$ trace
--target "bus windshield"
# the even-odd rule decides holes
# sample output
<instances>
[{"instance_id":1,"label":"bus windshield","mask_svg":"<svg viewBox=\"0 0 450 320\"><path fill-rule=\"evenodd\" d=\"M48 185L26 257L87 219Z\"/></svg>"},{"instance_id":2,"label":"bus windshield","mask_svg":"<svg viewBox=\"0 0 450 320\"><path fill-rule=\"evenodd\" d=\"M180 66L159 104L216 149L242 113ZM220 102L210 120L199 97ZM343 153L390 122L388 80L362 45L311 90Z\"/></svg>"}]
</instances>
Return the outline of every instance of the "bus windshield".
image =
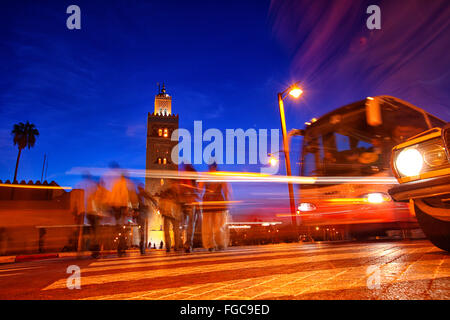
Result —
<instances>
[{"instance_id":1,"label":"bus windshield","mask_svg":"<svg viewBox=\"0 0 450 320\"><path fill-rule=\"evenodd\" d=\"M365 100L336 110L324 116L306 128L301 159L301 175L306 176L367 176L390 170L390 157L392 148L403 141L432 127L445 125L445 122L428 114L428 120L424 113L417 109L412 108L392 98L383 97L380 104L382 124L373 127L367 123L366 117Z\"/></svg>"}]
</instances>

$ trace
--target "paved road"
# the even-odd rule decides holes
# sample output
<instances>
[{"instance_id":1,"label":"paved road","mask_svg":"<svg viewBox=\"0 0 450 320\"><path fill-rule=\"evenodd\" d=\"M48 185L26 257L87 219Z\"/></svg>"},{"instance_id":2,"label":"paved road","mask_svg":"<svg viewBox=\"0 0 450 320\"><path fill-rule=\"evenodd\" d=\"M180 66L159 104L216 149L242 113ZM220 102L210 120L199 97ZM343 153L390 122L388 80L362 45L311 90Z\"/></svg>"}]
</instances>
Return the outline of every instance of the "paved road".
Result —
<instances>
[{"instance_id":1,"label":"paved road","mask_svg":"<svg viewBox=\"0 0 450 320\"><path fill-rule=\"evenodd\" d=\"M69 258L0 265L0 299L199 299L409 299L450 299L450 255L434 247L428 241L321 244L287 244L230 248L227 252L208 253L203 251L190 254L170 254L160 251L145 255L133 254L120 258L113 255L94 260L90 258L79 259ZM78 265L81 269L81 289L67 289L67 267L71 265Z\"/></svg>"}]
</instances>

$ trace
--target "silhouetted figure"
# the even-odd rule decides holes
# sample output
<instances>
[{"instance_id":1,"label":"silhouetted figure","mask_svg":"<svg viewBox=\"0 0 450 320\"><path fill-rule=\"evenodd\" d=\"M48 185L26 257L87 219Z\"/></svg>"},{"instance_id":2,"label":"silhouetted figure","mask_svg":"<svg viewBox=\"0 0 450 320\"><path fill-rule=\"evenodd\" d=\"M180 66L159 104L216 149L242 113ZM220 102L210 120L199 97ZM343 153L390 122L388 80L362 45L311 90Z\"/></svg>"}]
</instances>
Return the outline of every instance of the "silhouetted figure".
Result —
<instances>
[{"instance_id":1,"label":"silhouetted figure","mask_svg":"<svg viewBox=\"0 0 450 320\"><path fill-rule=\"evenodd\" d=\"M98 183L94 179L90 173L87 172L83 174L83 180L79 183L79 187L84 190L84 212L87 221L91 226L90 230L89 243L88 249L92 251L92 257L97 258L100 254L101 247L99 238L99 229L101 218L101 206L103 191L103 187Z\"/></svg>"},{"instance_id":2,"label":"silhouetted figure","mask_svg":"<svg viewBox=\"0 0 450 320\"><path fill-rule=\"evenodd\" d=\"M44 251L44 241L46 233L47 233L45 228L39 228L39 234L38 249L39 253L43 253Z\"/></svg>"},{"instance_id":3,"label":"silhouetted figure","mask_svg":"<svg viewBox=\"0 0 450 320\"><path fill-rule=\"evenodd\" d=\"M162 242L161 240L159 249L163 249L164 245L163 240Z\"/></svg>"},{"instance_id":4,"label":"silhouetted figure","mask_svg":"<svg viewBox=\"0 0 450 320\"><path fill-rule=\"evenodd\" d=\"M227 223L227 205L230 195L230 190L228 184L224 182L206 182L200 186L204 187L204 191L202 205L202 238L203 246L210 251L219 250L224 250L227 246ZM217 171L217 163L212 163L209 167L209 172Z\"/></svg>"},{"instance_id":5,"label":"silhouetted figure","mask_svg":"<svg viewBox=\"0 0 450 320\"><path fill-rule=\"evenodd\" d=\"M149 202L151 202L155 205L158 205L154 199L150 194L145 191L144 187L141 183L138 187L138 191L137 196L139 205L138 210L138 214L136 218L136 221L139 226L140 239L140 243L139 245L141 254L145 254L146 247L145 244L145 234L146 222L148 217L149 209ZM151 247L151 244L148 245Z\"/></svg>"},{"instance_id":6,"label":"silhouetted figure","mask_svg":"<svg viewBox=\"0 0 450 320\"><path fill-rule=\"evenodd\" d=\"M111 192L109 194L106 202L110 208L113 215L116 221L116 229L118 240L118 244L117 251L119 256L122 256L127 248L125 220L130 214L133 207L137 207L138 203L137 196L135 190L134 184L122 173L119 178L114 181Z\"/></svg>"},{"instance_id":7,"label":"silhouetted figure","mask_svg":"<svg viewBox=\"0 0 450 320\"><path fill-rule=\"evenodd\" d=\"M178 193L177 186L173 185L172 187L163 191L159 193L158 198L158 206L163 217L164 221L164 236L166 247L166 251L170 253L171 247L170 227L172 226L173 230L174 238L174 250L177 251L182 248L181 238L180 225L182 217L181 212L180 198Z\"/></svg>"},{"instance_id":8,"label":"silhouetted figure","mask_svg":"<svg viewBox=\"0 0 450 320\"><path fill-rule=\"evenodd\" d=\"M200 211L198 206L199 196L199 190L198 185L195 179L185 179L181 181L180 185L181 207L183 215L183 225L187 225L186 236L186 240L184 246L186 252L191 252L193 248L193 244L196 224ZM184 164L184 171L192 173L196 173L196 171L191 164Z\"/></svg>"}]
</instances>

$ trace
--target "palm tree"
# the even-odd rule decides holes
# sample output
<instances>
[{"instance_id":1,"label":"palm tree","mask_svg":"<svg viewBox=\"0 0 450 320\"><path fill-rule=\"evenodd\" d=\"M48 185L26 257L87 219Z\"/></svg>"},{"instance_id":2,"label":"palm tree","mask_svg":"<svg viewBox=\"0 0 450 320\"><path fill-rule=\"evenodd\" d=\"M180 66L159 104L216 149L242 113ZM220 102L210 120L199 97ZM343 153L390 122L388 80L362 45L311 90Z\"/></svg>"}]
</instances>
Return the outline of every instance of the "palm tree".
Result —
<instances>
[{"instance_id":1,"label":"palm tree","mask_svg":"<svg viewBox=\"0 0 450 320\"><path fill-rule=\"evenodd\" d=\"M11 134L13 135L13 139L14 145L17 145L19 150L17 159L16 164L14 178L13 183L16 182L18 166L21 153L22 149L28 147L28 149L34 146L36 141L36 137L39 136L39 132L35 126L27 121L25 124L21 122L14 125Z\"/></svg>"}]
</instances>

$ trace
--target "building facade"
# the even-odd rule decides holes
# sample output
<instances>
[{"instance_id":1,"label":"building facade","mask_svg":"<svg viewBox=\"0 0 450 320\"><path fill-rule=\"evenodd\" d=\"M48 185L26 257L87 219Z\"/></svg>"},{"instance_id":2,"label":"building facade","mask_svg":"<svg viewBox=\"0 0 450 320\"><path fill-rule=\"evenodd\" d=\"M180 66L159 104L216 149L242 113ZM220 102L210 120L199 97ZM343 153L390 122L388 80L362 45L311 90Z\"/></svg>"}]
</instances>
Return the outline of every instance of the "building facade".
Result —
<instances>
[{"instance_id":1,"label":"building facade","mask_svg":"<svg viewBox=\"0 0 450 320\"><path fill-rule=\"evenodd\" d=\"M147 122L146 168L147 172L166 170L178 170L178 158L177 151L172 158L172 149L178 145L178 136L172 134L179 126L179 116L172 113L172 98L166 91L164 83L163 86L155 97L154 104L154 112L148 113ZM163 223L162 218L159 214L151 214L148 225L148 242L155 243L159 246L160 241L164 238L162 232L162 227ZM145 183L147 192L151 194L156 194L165 189L170 187L171 182L162 178L146 178Z\"/></svg>"},{"instance_id":2,"label":"building facade","mask_svg":"<svg viewBox=\"0 0 450 320\"><path fill-rule=\"evenodd\" d=\"M156 170L178 170L177 157L172 158L172 150L178 143L178 137L174 135L174 142L171 138L173 133L179 126L179 116L172 113L172 97L167 93L164 84L163 87L155 97L154 104L154 112L148 114L147 125L146 170L150 172ZM162 179L146 178L146 190L153 194L157 193L163 189L167 188L171 183Z\"/></svg>"}]
</instances>

